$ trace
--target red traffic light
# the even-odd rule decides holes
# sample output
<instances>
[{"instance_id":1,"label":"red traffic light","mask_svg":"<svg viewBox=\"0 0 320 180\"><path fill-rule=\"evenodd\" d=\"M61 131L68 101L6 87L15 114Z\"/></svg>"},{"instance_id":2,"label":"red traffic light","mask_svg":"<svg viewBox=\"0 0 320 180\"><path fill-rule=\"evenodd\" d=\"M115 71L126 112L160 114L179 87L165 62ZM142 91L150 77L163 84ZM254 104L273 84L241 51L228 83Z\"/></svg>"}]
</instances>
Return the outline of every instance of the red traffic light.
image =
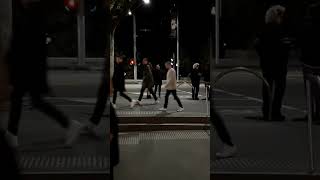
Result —
<instances>
[{"instance_id":1,"label":"red traffic light","mask_svg":"<svg viewBox=\"0 0 320 180\"><path fill-rule=\"evenodd\" d=\"M131 65L135 65L135 60L134 59L130 59L129 64Z\"/></svg>"},{"instance_id":2,"label":"red traffic light","mask_svg":"<svg viewBox=\"0 0 320 180\"><path fill-rule=\"evenodd\" d=\"M79 0L64 0L64 4L66 9L69 11L76 11L78 9L79 5Z\"/></svg>"}]
</instances>

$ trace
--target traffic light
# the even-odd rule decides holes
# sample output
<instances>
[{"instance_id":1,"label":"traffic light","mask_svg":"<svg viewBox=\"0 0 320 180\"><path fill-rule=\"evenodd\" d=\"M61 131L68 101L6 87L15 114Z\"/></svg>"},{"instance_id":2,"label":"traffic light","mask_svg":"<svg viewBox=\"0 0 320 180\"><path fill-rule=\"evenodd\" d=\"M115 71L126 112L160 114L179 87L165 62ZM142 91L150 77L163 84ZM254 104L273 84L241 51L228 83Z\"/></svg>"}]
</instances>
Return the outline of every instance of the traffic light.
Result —
<instances>
[{"instance_id":1,"label":"traffic light","mask_svg":"<svg viewBox=\"0 0 320 180\"><path fill-rule=\"evenodd\" d=\"M129 64L132 65L130 66L135 65L135 60L134 59L130 59Z\"/></svg>"},{"instance_id":2,"label":"traffic light","mask_svg":"<svg viewBox=\"0 0 320 180\"><path fill-rule=\"evenodd\" d=\"M70 12L76 12L78 9L80 4L79 0L64 0L64 5L66 10Z\"/></svg>"}]
</instances>

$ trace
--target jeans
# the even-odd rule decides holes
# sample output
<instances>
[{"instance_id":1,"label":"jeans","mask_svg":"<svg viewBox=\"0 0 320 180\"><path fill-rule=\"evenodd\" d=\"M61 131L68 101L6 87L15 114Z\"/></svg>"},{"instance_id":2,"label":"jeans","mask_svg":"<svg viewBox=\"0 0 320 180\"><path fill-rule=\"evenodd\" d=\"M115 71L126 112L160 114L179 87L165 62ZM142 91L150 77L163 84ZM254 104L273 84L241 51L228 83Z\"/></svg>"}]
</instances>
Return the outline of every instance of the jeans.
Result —
<instances>
[{"instance_id":1,"label":"jeans","mask_svg":"<svg viewBox=\"0 0 320 180\"><path fill-rule=\"evenodd\" d=\"M175 90L167 90L166 93L165 97L165 101L164 108L167 108L168 106L169 95L172 93L174 97L174 98L177 102L179 106L179 107L183 108L183 106L178 96L177 95L177 91Z\"/></svg>"}]
</instances>

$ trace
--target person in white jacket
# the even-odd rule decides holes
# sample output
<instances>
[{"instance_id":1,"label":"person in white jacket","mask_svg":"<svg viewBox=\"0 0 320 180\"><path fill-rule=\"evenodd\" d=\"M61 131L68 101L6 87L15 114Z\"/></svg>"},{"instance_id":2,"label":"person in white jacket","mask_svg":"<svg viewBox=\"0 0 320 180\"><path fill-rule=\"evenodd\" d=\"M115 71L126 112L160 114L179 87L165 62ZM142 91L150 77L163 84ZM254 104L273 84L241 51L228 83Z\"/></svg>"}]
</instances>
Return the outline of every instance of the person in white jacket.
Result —
<instances>
[{"instance_id":1,"label":"person in white jacket","mask_svg":"<svg viewBox=\"0 0 320 180\"><path fill-rule=\"evenodd\" d=\"M177 87L176 82L177 84L176 77L176 72L172 67L171 62L167 62L166 61L165 66L168 71L167 74L167 82L164 86L166 90L165 101L164 107L159 110L162 111L167 111L169 96L172 93L179 106L177 112L181 112L185 109L184 108L178 96L177 95L177 90L176 92Z\"/></svg>"}]
</instances>

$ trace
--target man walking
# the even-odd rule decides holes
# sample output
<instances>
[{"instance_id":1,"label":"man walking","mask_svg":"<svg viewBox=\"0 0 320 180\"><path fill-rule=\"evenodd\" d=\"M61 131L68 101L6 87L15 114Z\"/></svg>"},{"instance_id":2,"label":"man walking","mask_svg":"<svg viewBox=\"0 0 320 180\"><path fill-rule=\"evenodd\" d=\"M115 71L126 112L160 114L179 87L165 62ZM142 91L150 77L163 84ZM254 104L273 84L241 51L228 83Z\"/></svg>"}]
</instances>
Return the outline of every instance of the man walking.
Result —
<instances>
[{"instance_id":1,"label":"man walking","mask_svg":"<svg viewBox=\"0 0 320 180\"><path fill-rule=\"evenodd\" d=\"M159 102L157 97L152 88L154 84L154 81L152 71L151 65L149 63L147 58L144 58L143 61L144 68L143 77L142 87L141 89L139 98L137 103L140 105L141 105L141 102L145 89L148 89L151 94L153 97L155 101L155 104L158 104Z\"/></svg>"},{"instance_id":2,"label":"man walking","mask_svg":"<svg viewBox=\"0 0 320 180\"><path fill-rule=\"evenodd\" d=\"M167 75L167 82L165 86L166 90L165 101L164 107L159 110L162 111L167 111L169 96L172 93L179 106L177 112L181 112L185 109L184 108L178 96L177 97L177 93L176 88L177 90L176 81L176 72L172 67L171 62L166 62L165 65L166 69L168 70Z\"/></svg>"},{"instance_id":3,"label":"man walking","mask_svg":"<svg viewBox=\"0 0 320 180\"><path fill-rule=\"evenodd\" d=\"M115 69L113 77L113 85L114 89L113 96L113 100L112 104L115 109L116 107L116 105L117 95L119 91L120 95L130 102L130 105L132 109L137 101L131 99L129 96L124 93L125 91L125 78L124 73L125 75L123 64L123 57L121 56L118 57L116 57L116 62Z\"/></svg>"}]
</instances>

